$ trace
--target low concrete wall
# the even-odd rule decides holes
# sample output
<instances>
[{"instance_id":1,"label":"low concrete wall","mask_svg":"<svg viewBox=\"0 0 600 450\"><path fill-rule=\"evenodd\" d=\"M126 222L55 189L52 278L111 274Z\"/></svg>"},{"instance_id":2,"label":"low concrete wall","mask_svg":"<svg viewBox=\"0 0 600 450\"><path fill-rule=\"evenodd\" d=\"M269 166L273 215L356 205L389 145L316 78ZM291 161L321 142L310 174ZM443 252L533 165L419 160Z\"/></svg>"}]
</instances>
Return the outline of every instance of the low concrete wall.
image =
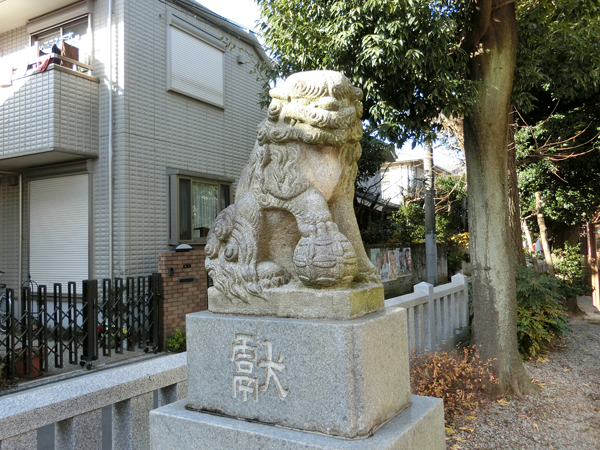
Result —
<instances>
[{"instance_id":1,"label":"low concrete wall","mask_svg":"<svg viewBox=\"0 0 600 450\"><path fill-rule=\"evenodd\" d=\"M187 396L187 353L154 358L149 360L99 372L14 393L0 396L0 449L38 450L38 432L48 426L54 426L54 449L59 450L73 449L100 450L104 447L105 434L109 434L113 449L149 449L149 412L153 409L176 401ZM107 415L110 422L103 423Z\"/></svg>"}]
</instances>

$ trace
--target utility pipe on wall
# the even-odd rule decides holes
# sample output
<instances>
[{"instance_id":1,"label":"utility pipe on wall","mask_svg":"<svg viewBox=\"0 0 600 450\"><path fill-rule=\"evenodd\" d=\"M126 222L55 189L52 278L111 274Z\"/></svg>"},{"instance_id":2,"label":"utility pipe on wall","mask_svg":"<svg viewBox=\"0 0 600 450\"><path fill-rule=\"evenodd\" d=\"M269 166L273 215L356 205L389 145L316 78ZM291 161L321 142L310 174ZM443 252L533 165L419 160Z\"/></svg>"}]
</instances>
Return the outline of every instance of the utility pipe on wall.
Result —
<instances>
[{"instance_id":1,"label":"utility pipe on wall","mask_svg":"<svg viewBox=\"0 0 600 450\"><path fill-rule=\"evenodd\" d=\"M112 106L113 85L112 82L112 41L113 37L112 26L112 0L108 0L108 23L107 27L109 34L109 49L108 66L107 70L109 90L108 103L108 210L108 241L109 263L109 278L112 278L113 272L113 173L112 168L113 164L112 127L113 123Z\"/></svg>"},{"instance_id":2,"label":"utility pipe on wall","mask_svg":"<svg viewBox=\"0 0 600 450\"><path fill-rule=\"evenodd\" d=\"M4 171L0 171L0 174L4 174L11 175L19 177L19 236L18 241L19 245L18 250L18 284L17 295L21 294L20 293L20 287L22 283L22 273L23 251L23 177L22 173L8 172Z\"/></svg>"},{"instance_id":3,"label":"utility pipe on wall","mask_svg":"<svg viewBox=\"0 0 600 450\"><path fill-rule=\"evenodd\" d=\"M19 251L18 280L19 292L18 296L20 301L20 293L22 282L23 282L22 277L23 248L23 177L22 173L19 173ZM20 311L22 314L22 302L19 302L20 306Z\"/></svg>"}]
</instances>

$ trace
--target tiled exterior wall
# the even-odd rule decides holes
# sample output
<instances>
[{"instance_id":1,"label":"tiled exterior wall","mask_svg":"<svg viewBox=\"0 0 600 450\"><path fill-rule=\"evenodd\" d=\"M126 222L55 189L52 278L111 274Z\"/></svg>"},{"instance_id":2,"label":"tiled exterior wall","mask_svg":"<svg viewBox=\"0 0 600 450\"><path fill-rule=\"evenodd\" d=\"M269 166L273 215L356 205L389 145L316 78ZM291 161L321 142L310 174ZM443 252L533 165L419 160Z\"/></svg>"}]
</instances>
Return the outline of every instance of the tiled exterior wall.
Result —
<instances>
[{"instance_id":1,"label":"tiled exterior wall","mask_svg":"<svg viewBox=\"0 0 600 450\"><path fill-rule=\"evenodd\" d=\"M253 64L240 65L236 61L239 50L225 51L225 108L221 109L191 98L166 90L166 52L167 12L170 11L201 29L219 37L223 35L222 31L158 1L129 0L124 3L124 36L125 40L123 112L118 112L119 129L115 131L115 197L119 203L115 215L115 249L119 249L115 264L122 264L125 273L148 273L156 270L157 252L168 250L168 186L167 167L230 177L237 180L255 143L257 126L264 116L258 105L259 84L254 74L249 74ZM243 43L234 39L235 45L242 47Z\"/></svg>"},{"instance_id":2,"label":"tiled exterior wall","mask_svg":"<svg viewBox=\"0 0 600 450\"><path fill-rule=\"evenodd\" d=\"M96 278L109 276L109 190L108 167L109 128L108 118L109 86L107 72L109 57L112 62L112 78L113 92L112 96L113 126L112 142L113 146L113 180L117 180L117 174L121 169L127 148L123 141L125 121L124 102L127 94L124 77L124 36L125 32L124 17L124 5L128 0L113 0L112 30L108 30L108 0L95 0L93 20L94 40L94 54L93 58L94 76L100 78L99 103L99 158L93 163L93 212L94 220L92 233L93 237L93 252L92 273ZM113 276L148 274L156 270L156 251L153 260L154 264L151 270L139 272L129 270L124 251L125 244L118 234L114 232L113 247ZM124 199L122 193L118 192L113 181L113 225L115 230L124 212ZM112 55L109 55L110 40L112 43Z\"/></svg>"},{"instance_id":3,"label":"tiled exterior wall","mask_svg":"<svg viewBox=\"0 0 600 450\"><path fill-rule=\"evenodd\" d=\"M76 132L74 151L97 156L90 165L93 185L91 243L92 265L90 276L100 278L108 276L109 267L108 132L108 106L109 90L106 71L109 55L110 34L112 33L113 129L113 276L148 274L157 270L158 253L168 251L168 214L169 208L167 168L181 169L231 178L237 181L254 145L258 123L266 117L257 104L260 84L250 72L254 64L237 64L236 57L240 54L249 59L239 48L249 46L230 36L236 48L225 52L224 77L225 109L220 109L166 89L166 53L167 11L171 12L219 38L223 31L180 11L161 0L113 0L112 30L107 29L108 0L94 0L93 23L94 54L92 59L93 75L101 81L96 85L96 116L89 120L98 125L95 132ZM30 137L12 136L20 131L20 123L5 140L14 152L15 139L18 145L47 145L44 140L53 139L55 147L73 146L72 140L62 141L63 132L79 120L80 108L76 106L76 118L59 121L53 132L39 133L37 127L47 129L45 119L29 120L37 128ZM29 44L25 27L0 35L0 50L7 51ZM42 84L46 77L63 77L56 69L35 77ZM29 98L47 99L48 95L33 94ZM8 128L0 124L2 132ZM0 217L0 227L5 228ZM14 104L11 111L18 111Z\"/></svg>"},{"instance_id":4,"label":"tiled exterior wall","mask_svg":"<svg viewBox=\"0 0 600 450\"><path fill-rule=\"evenodd\" d=\"M205 255L203 251L198 250L187 252L167 252L158 254L158 271L161 275L162 289L162 326L163 346L168 338L178 327L185 332L185 317L188 313L206 310L208 306L207 293L207 273L204 265ZM173 268L173 275L169 276L169 268ZM182 266L190 264L190 269ZM192 282L186 280L193 278Z\"/></svg>"},{"instance_id":5,"label":"tiled exterior wall","mask_svg":"<svg viewBox=\"0 0 600 450\"><path fill-rule=\"evenodd\" d=\"M0 279L0 283L7 284L8 288L18 289L19 283L18 277L19 237L19 193L18 176L6 174L0 174L0 270L7 272ZM29 216L28 212L24 208L23 213L23 226L24 232L23 237L22 274L23 280L26 280L28 263L28 242ZM25 205L28 201L28 194L27 183L24 183L23 190L23 198Z\"/></svg>"},{"instance_id":6,"label":"tiled exterior wall","mask_svg":"<svg viewBox=\"0 0 600 450\"><path fill-rule=\"evenodd\" d=\"M4 33L0 34L0 57L20 50L29 45L29 35L27 32L26 26L21 26L21 27L10 30Z\"/></svg>"},{"instance_id":7,"label":"tiled exterior wall","mask_svg":"<svg viewBox=\"0 0 600 450\"><path fill-rule=\"evenodd\" d=\"M70 153L92 156L98 156L98 83L80 76L57 69L50 69L44 72L16 80L13 86L2 90L3 96L10 91L7 99L0 104L0 158L10 156L29 154L56 149Z\"/></svg>"}]
</instances>

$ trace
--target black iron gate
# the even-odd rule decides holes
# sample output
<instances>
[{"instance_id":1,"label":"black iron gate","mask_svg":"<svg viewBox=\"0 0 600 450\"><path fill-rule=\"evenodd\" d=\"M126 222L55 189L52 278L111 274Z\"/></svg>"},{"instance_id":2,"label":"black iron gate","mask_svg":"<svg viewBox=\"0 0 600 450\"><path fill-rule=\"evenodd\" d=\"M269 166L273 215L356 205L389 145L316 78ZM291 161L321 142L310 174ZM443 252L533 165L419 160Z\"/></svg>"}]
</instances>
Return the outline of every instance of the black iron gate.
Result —
<instances>
[{"instance_id":1,"label":"black iron gate","mask_svg":"<svg viewBox=\"0 0 600 450\"><path fill-rule=\"evenodd\" d=\"M160 274L156 273L149 276L105 279L99 284L98 280L85 280L82 284L82 292L78 293L76 282L69 282L65 293L61 284L54 284L50 294L43 284L34 293L29 285L21 290L21 313L15 305L13 289L7 289L1 306L8 313L4 319L0 333L0 366L4 366L2 371L3 377L11 380L18 376L35 376L48 370L49 362L53 361L54 367L63 368L65 363L64 359L68 352L68 363L91 367L93 361L98 359L100 348L103 356L141 349L147 352L159 352L161 343L160 335Z\"/></svg>"}]
</instances>

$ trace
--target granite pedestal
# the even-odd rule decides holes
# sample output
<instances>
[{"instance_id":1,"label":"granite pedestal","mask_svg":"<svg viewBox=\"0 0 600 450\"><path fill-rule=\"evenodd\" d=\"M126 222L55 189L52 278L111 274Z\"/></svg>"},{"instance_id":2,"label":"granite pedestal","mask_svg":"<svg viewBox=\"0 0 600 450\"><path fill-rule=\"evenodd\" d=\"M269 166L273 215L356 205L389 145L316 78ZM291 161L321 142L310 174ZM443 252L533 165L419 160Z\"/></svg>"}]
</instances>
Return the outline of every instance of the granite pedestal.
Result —
<instances>
[{"instance_id":1,"label":"granite pedestal","mask_svg":"<svg viewBox=\"0 0 600 450\"><path fill-rule=\"evenodd\" d=\"M187 315L188 351L188 399L151 411L151 449L267 450L342 449L398 450L405 449L441 450L445 449L443 407L442 400L410 395L406 322L406 309L392 307L353 320L339 321L225 315L208 312Z\"/></svg>"},{"instance_id":2,"label":"granite pedestal","mask_svg":"<svg viewBox=\"0 0 600 450\"><path fill-rule=\"evenodd\" d=\"M363 316L367 314L384 310L384 295L383 286L379 283L356 283L347 288L335 289L312 289L304 286L300 283L292 282L284 286L274 289L266 289L262 292L266 300L258 299L248 303L236 298L230 298L212 286L208 291L208 298L209 310L214 313L259 316L269 316L314 319L349 320Z\"/></svg>"},{"instance_id":3,"label":"granite pedestal","mask_svg":"<svg viewBox=\"0 0 600 450\"><path fill-rule=\"evenodd\" d=\"M182 450L186 449L203 450L280 450L445 450L443 403L441 399L417 396L412 396L412 404L382 426L371 436L364 439L347 440L315 433L310 433L215 415L200 413L186 409L186 399L152 411L150 415L151 443L151 450Z\"/></svg>"},{"instance_id":4,"label":"granite pedestal","mask_svg":"<svg viewBox=\"0 0 600 450\"><path fill-rule=\"evenodd\" d=\"M410 404L406 309L393 307L354 320L336 321L217 315L209 312L192 313L187 316L188 353L188 406L198 411L209 412L293 428L349 438L366 436L383 423L396 415Z\"/></svg>"}]
</instances>

